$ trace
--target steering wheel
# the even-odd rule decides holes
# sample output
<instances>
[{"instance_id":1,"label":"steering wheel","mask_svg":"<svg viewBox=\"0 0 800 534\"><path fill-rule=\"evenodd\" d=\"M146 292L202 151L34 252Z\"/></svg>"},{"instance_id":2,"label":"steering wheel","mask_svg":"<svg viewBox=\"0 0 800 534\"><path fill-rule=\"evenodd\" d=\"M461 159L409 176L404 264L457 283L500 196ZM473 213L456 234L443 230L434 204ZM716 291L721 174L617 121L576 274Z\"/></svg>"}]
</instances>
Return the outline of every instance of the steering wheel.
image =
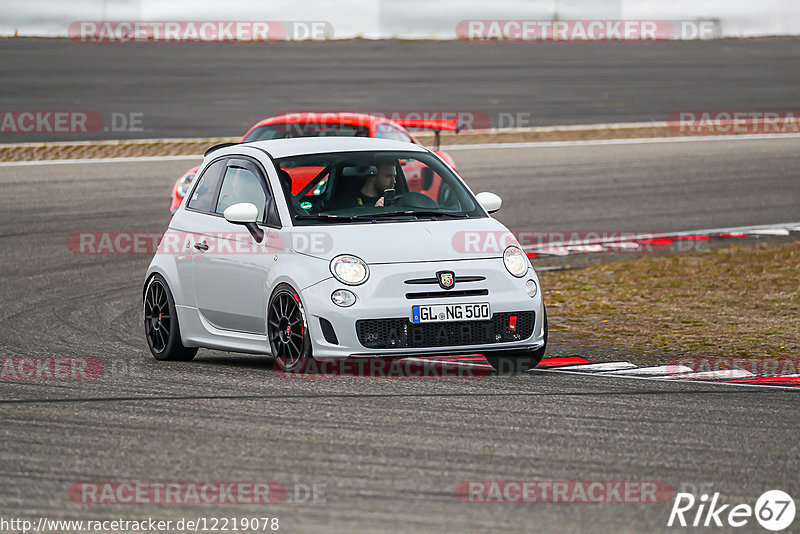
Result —
<instances>
[{"instance_id":1,"label":"steering wheel","mask_svg":"<svg viewBox=\"0 0 800 534\"><path fill-rule=\"evenodd\" d=\"M416 192L408 192L395 197L394 205L400 207L419 208L426 209L439 207L438 203L430 197L422 193Z\"/></svg>"}]
</instances>

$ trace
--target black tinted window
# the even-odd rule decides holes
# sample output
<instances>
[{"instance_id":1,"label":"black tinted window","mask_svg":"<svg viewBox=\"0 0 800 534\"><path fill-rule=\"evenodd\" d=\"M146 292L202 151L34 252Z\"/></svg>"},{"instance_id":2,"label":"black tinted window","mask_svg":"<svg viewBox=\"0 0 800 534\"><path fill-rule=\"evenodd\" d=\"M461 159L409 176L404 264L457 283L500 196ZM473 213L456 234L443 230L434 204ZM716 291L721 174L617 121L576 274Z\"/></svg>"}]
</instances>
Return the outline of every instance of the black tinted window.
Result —
<instances>
[{"instance_id":1,"label":"black tinted window","mask_svg":"<svg viewBox=\"0 0 800 534\"><path fill-rule=\"evenodd\" d=\"M206 168L201 175L189 201L188 207L199 211L212 212L215 198L214 198L221 175L225 165L225 160L218 160Z\"/></svg>"}]
</instances>

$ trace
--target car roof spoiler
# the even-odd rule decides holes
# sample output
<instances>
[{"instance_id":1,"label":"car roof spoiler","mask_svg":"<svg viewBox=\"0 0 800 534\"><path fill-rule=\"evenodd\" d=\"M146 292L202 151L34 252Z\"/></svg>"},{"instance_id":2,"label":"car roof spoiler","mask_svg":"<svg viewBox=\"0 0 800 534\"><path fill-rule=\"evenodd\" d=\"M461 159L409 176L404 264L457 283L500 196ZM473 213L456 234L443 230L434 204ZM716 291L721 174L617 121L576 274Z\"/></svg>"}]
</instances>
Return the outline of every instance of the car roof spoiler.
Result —
<instances>
[{"instance_id":1,"label":"car roof spoiler","mask_svg":"<svg viewBox=\"0 0 800 534\"><path fill-rule=\"evenodd\" d=\"M454 119L434 119L422 118L418 119L410 118L393 118L392 120L403 127L411 129L434 130L434 150L439 150L440 146L440 131L451 131L457 134L461 131L463 125L458 121Z\"/></svg>"},{"instance_id":2,"label":"car roof spoiler","mask_svg":"<svg viewBox=\"0 0 800 534\"><path fill-rule=\"evenodd\" d=\"M218 144L212 146L205 151L204 156L205 157L209 155L211 153L219 149L231 146L240 144L240 142L226 142Z\"/></svg>"}]
</instances>

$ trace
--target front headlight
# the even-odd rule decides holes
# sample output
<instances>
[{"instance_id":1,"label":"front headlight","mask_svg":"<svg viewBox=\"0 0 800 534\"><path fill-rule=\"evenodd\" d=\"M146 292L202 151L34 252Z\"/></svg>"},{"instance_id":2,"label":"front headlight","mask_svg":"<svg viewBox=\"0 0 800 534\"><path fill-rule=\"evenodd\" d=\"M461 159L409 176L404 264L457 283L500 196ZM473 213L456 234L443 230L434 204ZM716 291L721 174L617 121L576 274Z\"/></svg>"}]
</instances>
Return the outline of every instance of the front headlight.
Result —
<instances>
[{"instance_id":1,"label":"front headlight","mask_svg":"<svg viewBox=\"0 0 800 534\"><path fill-rule=\"evenodd\" d=\"M526 256L520 248L516 246L510 246L505 249L503 257L504 264L509 273L516 277L522 277L527 273L528 267L530 264Z\"/></svg>"},{"instance_id":2,"label":"front headlight","mask_svg":"<svg viewBox=\"0 0 800 534\"><path fill-rule=\"evenodd\" d=\"M177 188L177 194L181 199L188 193L193 179L195 175L193 172L184 176L180 181Z\"/></svg>"},{"instance_id":3,"label":"front headlight","mask_svg":"<svg viewBox=\"0 0 800 534\"><path fill-rule=\"evenodd\" d=\"M330 270L334 277L341 282L350 285L359 285L366 281L369 275L369 270L367 264L358 257L349 255L341 255L332 260L330 266Z\"/></svg>"}]
</instances>

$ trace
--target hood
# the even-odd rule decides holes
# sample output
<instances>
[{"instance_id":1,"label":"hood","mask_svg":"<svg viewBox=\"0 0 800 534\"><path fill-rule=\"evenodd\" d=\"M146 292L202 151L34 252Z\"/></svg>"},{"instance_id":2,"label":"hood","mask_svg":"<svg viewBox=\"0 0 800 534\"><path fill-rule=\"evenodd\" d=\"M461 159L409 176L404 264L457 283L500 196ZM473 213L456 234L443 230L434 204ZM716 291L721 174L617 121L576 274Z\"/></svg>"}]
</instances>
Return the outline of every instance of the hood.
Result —
<instances>
[{"instance_id":1,"label":"hood","mask_svg":"<svg viewBox=\"0 0 800 534\"><path fill-rule=\"evenodd\" d=\"M454 219L401 222L385 222L295 227L292 231L292 242L294 251L327 260L342 254L356 255L369 264L496 258L501 256L508 245L518 245L517 240L505 226L491 218L474 219Z\"/></svg>"}]
</instances>

